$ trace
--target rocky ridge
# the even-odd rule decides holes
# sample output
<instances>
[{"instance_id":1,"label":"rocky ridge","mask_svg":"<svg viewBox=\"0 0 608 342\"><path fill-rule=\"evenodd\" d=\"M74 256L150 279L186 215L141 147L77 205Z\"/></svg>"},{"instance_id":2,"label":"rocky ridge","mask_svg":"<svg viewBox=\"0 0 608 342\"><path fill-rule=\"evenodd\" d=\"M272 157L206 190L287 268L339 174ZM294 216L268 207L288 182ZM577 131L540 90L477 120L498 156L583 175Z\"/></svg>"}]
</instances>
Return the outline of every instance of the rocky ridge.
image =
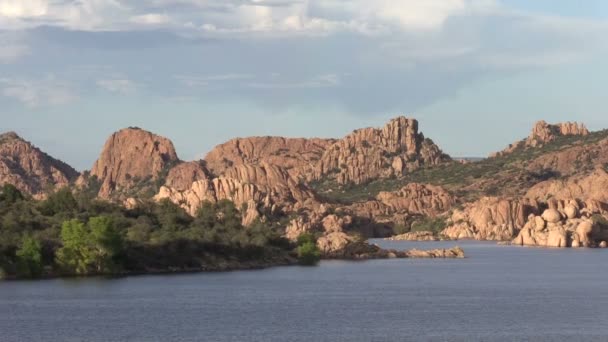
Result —
<instances>
[{"instance_id":1,"label":"rocky ridge","mask_svg":"<svg viewBox=\"0 0 608 342\"><path fill-rule=\"evenodd\" d=\"M68 165L50 156L12 132L0 134L0 184L11 184L21 191L39 198L44 196L46 191L54 188L67 186L78 177L78 172Z\"/></svg>"}]
</instances>

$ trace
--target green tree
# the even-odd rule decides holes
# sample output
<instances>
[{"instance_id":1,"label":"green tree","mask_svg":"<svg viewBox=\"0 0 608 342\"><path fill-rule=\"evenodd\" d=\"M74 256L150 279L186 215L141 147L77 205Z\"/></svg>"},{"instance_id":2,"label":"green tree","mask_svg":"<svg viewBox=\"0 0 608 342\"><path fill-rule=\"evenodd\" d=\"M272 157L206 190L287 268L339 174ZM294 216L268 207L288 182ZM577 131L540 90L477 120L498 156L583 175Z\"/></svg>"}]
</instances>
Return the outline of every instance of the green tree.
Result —
<instances>
[{"instance_id":1,"label":"green tree","mask_svg":"<svg viewBox=\"0 0 608 342\"><path fill-rule=\"evenodd\" d=\"M64 187L49 195L47 199L43 202L41 208L44 213L48 215L54 215L66 213L71 214L78 210L78 204L72 193L70 189L66 187Z\"/></svg>"},{"instance_id":2,"label":"green tree","mask_svg":"<svg viewBox=\"0 0 608 342\"><path fill-rule=\"evenodd\" d=\"M14 185L10 184L6 183L8 184L4 184L0 190L0 201L4 202L8 204L12 204L24 199L23 195Z\"/></svg>"},{"instance_id":3,"label":"green tree","mask_svg":"<svg viewBox=\"0 0 608 342\"><path fill-rule=\"evenodd\" d=\"M117 261L117 257L123 252L123 239L116 229L113 220L106 216L101 216L97 217L92 217L87 224L90 231L90 246L93 252L93 265L97 273L104 273L114 271L120 266Z\"/></svg>"},{"instance_id":4,"label":"green tree","mask_svg":"<svg viewBox=\"0 0 608 342\"><path fill-rule=\"evenodd\" d=\"M42 273L43 268L42 261L42 250L40 242L30 236L26 236L23 240L21 247L16 251L18 273L20 277L34 278L39 277Z\"/></svg>"},{"instance_id":5,"label":"green tree","mask_svg":"<svg viewBox=\"0 0 608 342\"><path fill-rule=\"evenodd\" d=\"M88 233L84 224L76 219L63 222L61 230L61 239L64 246L58 250L56 255L57 263L67 272L75 274L89 274L89 266L93 263L94 257L88 241Z\"/></svg>"}]
</instances>

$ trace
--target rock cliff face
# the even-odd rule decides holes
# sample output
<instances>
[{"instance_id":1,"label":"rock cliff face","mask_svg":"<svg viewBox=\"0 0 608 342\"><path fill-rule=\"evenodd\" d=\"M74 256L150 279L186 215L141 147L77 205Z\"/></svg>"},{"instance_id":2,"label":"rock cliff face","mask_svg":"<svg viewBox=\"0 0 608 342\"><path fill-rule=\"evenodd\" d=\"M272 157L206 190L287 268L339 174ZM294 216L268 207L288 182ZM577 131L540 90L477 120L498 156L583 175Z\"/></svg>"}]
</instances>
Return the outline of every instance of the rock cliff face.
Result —
<instances>
[{"instance_id":1,"label":"rock cliff face","mask_svg":"<svg viewBox=\"0 0 608 342\"><path fill-rule=\"evenodd\" d=\"M43 196L45 190L57 187L67 186L78 177L78 172L66 164L58 160L51 157L20 137L16 133L11 132L0 135L0 184L4 184L8 183L13 185L23 192L38 197Z\"/></svg>"},{"instance_id":2,"label":"rock cliff face","mask_svg":"<svg viewBox=\"0 0 608 342\"><path fill-rule=\"evenodd\" d=\"M234 202L238 208L247 207L246 215L248 218L245 223L250 223L264 212L274 213L279 212L291 212L307 205L311 206L315 201L314 193L304 185L300 183L279 166L263 163L259 165L241 165L225 171L225 175L217 178L194 181L187 189L182 190L164 185L155 199L160 200L166 198L186 209L193 216L204 201L215 202L226 199ZM253 211L257 211L257 216Z\"/></svg>"},{"instance_id":3,"label":"rock cliff face","mask_svg":"<svg viewBox=\"0 0 608 342\"><path fill-rule=\"evenodd\" d=\"M530 134L525 140L512 144L504 150L489 156L494 157L511 153L515 150L521 148L533 148L540 147L552 141L561 136L585 136L590 133L583 123L570 122L554 124L549 124L544 121L538 121L534 125Z\"/></svg>"},{"instance_id":4,"label":"rock cliff face","mask_svg":"<svg viewBox=\"0 0 608 342\"><path fill-rule=\"evenodd\" d=\"M120 193L133 187L140 182L159 179L162 173L179 161L172 142L165 138L137 128L127 128L115 133L107 140L99 158L93 166L90 175L98 178L102 184L98 197L109 199L116 192Z\"/></svg>"},{"instance_id":5,"label":"rock cliff face","mask_svg":"<svg viewBox=\"0 0 608 342\"><path fill-rule=\"evenodd\" d=\"M453 214L448 223L451 224L441 234L452 239L465 239L488 240L504 241L511 240L525 224L529 215L539 211L539 204L532 200L524 199L520 200L504 199L493 197L485 197L473 203L468 204L461 210L454 210Z\"/></svg>"},{"instance_id":6,"label":"rock cliff face","mask_svg":"<svg viewBox=\"0 0 608 342\"><path fill-rule=\"evenodd\" d=\"M210 177L209 172L201 161L195 161L191 162L186 162L178 164L172 168L170 170L166 178L164 186L180 191L188 190L194 182L201 180L208 180Z\"/></svg>"},{"instance_id":7,"label":"rock cliff face","mask_svg":"<svg viewBox=\"0 0 608 342\"><path fill-rule=\"evenodd\" d=\"M525 196L531 199L544 201L555 200L565 200L576 199L587 203L591 206L598 202L608 204L608 172L599 166L595 171L585 175L579 175L563 179L555 179L539 183L528 190Z\"/></svg>"},{"instance_id":8,"label":"rock cliff face","mask_svg":"<svg viewBox=\"0 0 608 342\"><path fill-rule=\"evenodd\" d=\"M216 175L222 175L228 170L236 166L245 164L256 165L263 162L280 166L289 171L291 175L295 178L309 174L323 154L327 147L335 142L331 139L314 139L271 137L253 137L249 138L239 138L231 140L214 148L205 158L206 166Z\"/></svg>"},{"instance_id":9,"label":"rock cliff face","mask_svg":"<svg viewBox=\"0 0 608 342\"><path fill-rule=\"evenodd\" d=\"M416 214L428 216L436 216L449 210L455 204L455 199L449 193L439 186L435 186L415 183L410 183L399 191L391 192L382 192L377 196L377 200L391 209L395 212L406 212L412 214Z\"/></svg>"},{"instance_id":10,"label":"rock cliff face","mask_svg":"<svg viewBox=\"0 0 608 342\"><path fill-rule=\"evenodd\" d=\"M373 179L404 175L407 171L426 166L437 165L450 159L430 140L424 138L423 134L418 131L418 124L416 120L402 117L391 120L383 129L369 128L357 130L328 147L315 169L314 176L316 180L328 176L334 179L341 184L353 183L360 184Z\"/></svg>"}]
</instances>

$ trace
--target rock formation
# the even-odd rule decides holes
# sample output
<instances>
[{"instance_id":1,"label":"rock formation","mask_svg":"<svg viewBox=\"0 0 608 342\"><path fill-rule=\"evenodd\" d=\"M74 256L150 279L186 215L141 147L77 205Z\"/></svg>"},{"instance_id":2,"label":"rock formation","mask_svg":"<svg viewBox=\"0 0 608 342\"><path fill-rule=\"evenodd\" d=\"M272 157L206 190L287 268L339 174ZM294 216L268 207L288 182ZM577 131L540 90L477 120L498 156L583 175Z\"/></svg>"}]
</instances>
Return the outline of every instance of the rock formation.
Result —
<instances>
[{"instance_id":1,"label":"rock formation","mask_svg":"<svg viewBox=\"0 0 608 342\"><path fill-rule=\"evenodd\" d=\"M46 191L53 188L67 186L78 177L78 172L68 165L58 160L51 157L20 137L15 132L11 132L0 135L0 184L12 184L24 193L32 195L35 197L42 197Z\"/></svg>"},{"instance_id":2,"label":"rock formation","mask_svg":"<svg viewBox=\"0 0 608 342\"><path fill-rule=\"evenodd\" d=\"M518 245L531 246L554 247L562 248L567 247L596 247L606 243L608 236L608 232L587 215L583 214L577 201L571 200L561 211L554 209L546 209L541 216L530 215L526 224L517 236L512 243Z\"/></svg>"},{"instance_id":3,"label":"rock formation","mask_svg":"<svg viewBox=\"0 0 608 342\"><path fill-rule=\"evenodd\" d=\"M271 137L252 137L234 139L216 147L204 157L209 170L216 175L222 175L228 170L243 164L256 165L263 162L280 166L288 170L292 177L297 178L301 176L305 178L314 167L329 145L335 142L331 139L314 139Z\"/></svg>"},{"instance_id":4,"label":"rock formation","mask_svg":"<svg viewBox=\"0 0 608 342\"><path fill-rule=\"evenodd\" d=\"M224 176L212 179L206 179L195 181L187 190L181 190L163 185L155 199L160 200L166 198L186 209L193 216L204 201L215 202L226 199L234 202L238 208L247 207L248 211L247 215L250 219L255 216L253 209L274 213L281 212L285 213L292 212L306 205L312 206L315 200L313 192L293 178L283 169L274 165L263 163L259 165L241 165L226 171Z\"/></svg>"},{"instance_id":5,"label":"rock formation","mask_svg":"<svg viewBox=\"0 0 608 342\"><path fill-rule=\"evenodd\" d=\"M416 232L411 232L390 237L385 239L392 241L438 241L441 239L432 232L428 231L418 231Z\"/></svg>"},{"instance_id":6,"label":"rock formation","mask_svg":"<svg viewBox=\"0 0 608 342\"><path fill-rule=\"evenodd\" d=\"M115 133L107 140L99 158L93 166L90 175L98 178L101 183L101 189L98 196L109 200L115 192L123 192L142 182L158 180L162 173L179 161L172 142L167 139L138 128L127 128Z\"/></svg>"},{"instance_id":7,"label":"rock formation","mask_svg":"<svg viewBox=\"0 0 608 342\"><path fill-rule=\"evenodd\" d=\"M394 192L380 192L377 197L377 200L388 207L395 212L406 212L412 214L416 214L428 216L435 216L445 212L451 208L456 200L446 191L442 187L415 183L411 183L399 190Z\"/></svg>"},{"instance_id":8,"label":"rock formation","mask_svg":"<svg viewBox=\"0 0 608 342\"><path fill-rule=\"evenodd\" d=\"M533 148L540 147L556 139L561 136L585 136L590 133L583 123L570 122L554 124L549 124L544 121L538 121L534 125L530 134L527 138L522 141L512 144L504 150L500 152L492 154L490 157L495 157L511 153L520 148Z\"/></svg>"},{"instance_id":9,"label":"rock formation","mask_svg":"<svg viewBox=\"0 0 608 342\"><path fill-rule=\"evenodd\" d=\"M429 139L425 139L422 133L418 133L418 124L417 120L399 117L392 120L382 129L371 128L359 129L328 147L315 169L314 178L319 179L329 177L341 184L353 183L360 184L374 179L395 176L400 176L409 171L425 166L437 165L450 159Z\"/></svg>"},{"instance_id":10,"label":"rock formation","mask_svg":"<svg viewBox=\"0 0 608 342\"><path fill-rule=\"evenodd\" d=\"M173 189L180 191L184 191L190 188L194 182L201 180L208 180L210 176L202 161L194 161L192 162L186 162L178 164L171 169L167 175L164 185Z\"/></svg>"},{"instance_id":11,"label":"rock formation","mask_svg":"<svg viewBox=\"0 0 608 342\"><path fill-rule=\"evenodd\" d=\"M467 239L503 241L512 239L526 223L528 216L532 213L537 213L539 209L539 204L532 200L525 199L517 200L492 197L485 197L475 202L465 205L464 209L459 209L454 211L449 221L449 226L441 234L452 239Z\"/></svg>"},{"instance_id":12,"label":"rock formation","mask_svg":"<svg viewBox=\"0 0 608 342\"><path fill-rule=\"evenodd\" d=\"M550 200L557 201L562 201L572 199L577 199L586 203L585 207L599 207L598 210L608 210L608 172L604 169L600 167L588 174L584 174L571 177L564 179L554 179L539 183L528 190L525 197L535 200L553 202Z\"/></svg>"}]
</instances>

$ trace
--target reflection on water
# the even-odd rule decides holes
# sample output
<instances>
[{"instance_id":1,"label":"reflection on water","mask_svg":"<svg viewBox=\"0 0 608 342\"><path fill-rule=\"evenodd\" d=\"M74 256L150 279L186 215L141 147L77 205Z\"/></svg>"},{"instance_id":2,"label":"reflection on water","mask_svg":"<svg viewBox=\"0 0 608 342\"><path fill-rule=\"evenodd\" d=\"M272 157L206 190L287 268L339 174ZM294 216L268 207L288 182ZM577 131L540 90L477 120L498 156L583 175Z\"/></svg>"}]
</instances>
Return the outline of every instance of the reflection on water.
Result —
<instances>
[{"instance_id":1,"label":"reflection on water","mask_svg":"<svg viewBox=\"0 0 608 342\"><path fill-rule=\"evenodd\" d=\"M459 245L465 249L467 260L376 260L360 262L328 261L315 268L282 267L259 271L163 276L143 276L113 279L100 278L0 283L0 341L338 341L574 341L605 340L608 335L608 250L571 249L565 250L511 247L479 242L409 242L373 241L387 248L446 248Z\"/></svg>"}]
</instances>

